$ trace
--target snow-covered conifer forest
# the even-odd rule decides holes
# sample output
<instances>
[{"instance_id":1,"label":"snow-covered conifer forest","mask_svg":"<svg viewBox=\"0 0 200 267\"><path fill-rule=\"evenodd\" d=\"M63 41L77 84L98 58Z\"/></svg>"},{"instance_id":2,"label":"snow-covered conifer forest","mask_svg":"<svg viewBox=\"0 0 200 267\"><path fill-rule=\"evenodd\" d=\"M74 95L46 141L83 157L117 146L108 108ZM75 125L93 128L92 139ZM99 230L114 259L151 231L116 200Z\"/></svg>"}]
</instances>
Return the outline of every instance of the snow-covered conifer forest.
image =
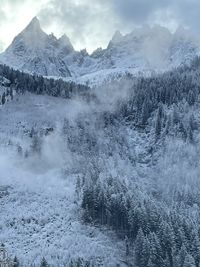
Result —
<instances>
[{"instance_id":1,"label":"snow-covered conifer forest","mask_svg":"<svg viewBox=\"0 0 200 267\"><path fill-rule=\"evenodd\" d=\"M12 262L11 266L20 267L94 267L98 266L111 267L119 266L150 267L200 267L200 261L200 72L200 57L191 55L194 50L188 40L184 45L184 51L190 51L190 56L180 64L161 71L146 71L137 74L133 71L111 72L107 65L104 71L105 76L103 80L98 68L103 63L110 48L117 44L116 52L133 37L119 37L120 41L115 37L106 51L101 51L98 59L85 56L89 62L97 60L94 80L94 73L89 73L83 78L68 77L60 78L37 72L37 66L33 61L25 59L24 65L18 69L10 63L14 61L13 45L1 56L2 62L0 68L0 241L5 247ZM22 53L24 48L21 35L14 42L18 42L18 53ZM35 18L28 30L38 31L38 22ZM49 57L52 64L62 62ZM9 65L4 61L11 55Z\"/></svg>"}]
</instances>

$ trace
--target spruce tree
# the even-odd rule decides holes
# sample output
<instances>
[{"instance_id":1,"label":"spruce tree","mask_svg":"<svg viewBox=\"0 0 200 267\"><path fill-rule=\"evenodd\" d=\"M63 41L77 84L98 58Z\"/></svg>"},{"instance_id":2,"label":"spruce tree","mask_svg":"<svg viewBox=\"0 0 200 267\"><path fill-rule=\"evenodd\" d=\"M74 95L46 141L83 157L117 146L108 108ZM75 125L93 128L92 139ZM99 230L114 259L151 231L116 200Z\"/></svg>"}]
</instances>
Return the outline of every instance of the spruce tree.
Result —
<instances>
[{"instance_id":1,"label":"spruce tree","mask_svg":"<svg viewBox=\"0 0 200 267\"><path fill-rule=\"evenodd\" d=\"M155 233L151 233L149 237L150 245L150 255L148 265L148 267L165 267L165 262L163 258L163 252L158 238L156 234Z\"/></svg>"},{"instance_id":2,"label":"spruce tree","mask_svg":"<svg viewBox=\"0 0 200 267\"><path fill-rule=\"evenodd\" d=\"M5 91L2 96L1 102L2 100L2 105L4 105L6 101L6 98Z\"/></svg>"},{"instance_id":3,"label":"spruce tree","mask_svg":"<svg viewBox=\"0 0 200 267\"><path fill-rule=\"evenodd\" d=\"M173 267L173 258L172 254L175 243L174 239L175 239L173 231L169 224L168 224L165 222L163 222L160 227L160 229L158 233L158 236L161 244L162 250L166 253L166 257L168 258L170 265L170 267Z\"/></svg>"},{"instance_id":4,"label":"spruce tree","mask_svg":"<svg viewBox=\"0 0 200 267\"><path fill-rule=\"evenodd\" d=\"M198 265L195 265L195 261L193 257L189 254L186 254L186 256L184 262L183 267L195 267Z\"/></svg>"},{"instance_id":5,"label":"spruce tree","mask_svg":"<svg viewBox=\"0 0 200 267\"><path fill-rule=\"evenodd\" d=\"M13 262L13 267L19 267L20 265L20 264L17 257L15 255Z\"/></svg>"},{"instance_id":6,"label":"spruce tree","mask_svg":"<svg viewBox=\"0 0 200 267\"><path fill-rule=\"evenodd\" d=\"M40 267L49 267L49 266L45 258L43 257L41 261Z\"/></svg>"},{"instance_id":7,"label":"spruce tree","mask_svg":"<svg viewBox=\"0 0 200 267\"><path fill-rule=\"evenodd\" d=\"M147 238L145 237L143 232L142 229L140 229L137 236L135 244L135 262L136 266L141 267L147 267L147 266L149 259L149 251L150 245Z\"/></svg>"},{"instance_id":8,"label":"spruce tree","mask_svg":"<svg viewBox=\"0 0 200 267\"><path fill-rule=\"evenodd\" d=\"M160 105L157 112L155 124L155 133L156 139L160 136L162 129L162 106Z\"/></svg>"}]
</instances>

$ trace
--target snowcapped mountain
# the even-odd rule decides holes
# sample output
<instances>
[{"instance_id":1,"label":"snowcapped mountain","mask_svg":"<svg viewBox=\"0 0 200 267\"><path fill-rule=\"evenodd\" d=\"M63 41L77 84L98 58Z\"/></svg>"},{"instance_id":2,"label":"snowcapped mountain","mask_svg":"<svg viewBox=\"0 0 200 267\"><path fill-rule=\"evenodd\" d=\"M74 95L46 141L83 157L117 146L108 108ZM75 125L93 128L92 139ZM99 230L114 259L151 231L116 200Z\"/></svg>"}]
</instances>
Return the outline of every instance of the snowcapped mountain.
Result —
<instances>
[{"instance_id":1,"label":"snowcapped mountain","mask_svg":"<svg viewBox=\"0 0 200 267\"><path fill-rule=\"evenodd\" d=\"M46 76L55 76L66 77L71 76L70 72L68 68L60 55L63 53L67 54L74 50L68 38L64 36L58 39L52 34L48 35L42 31L40 25L39 20L35 17L25 29L16 37L14 39L12 43L1 56L1 61L6 64L21 70Z\"/></svg>"},{"instance_id":2,"label":"snowcapped mountain","mask_svg":"<svg viewBox=\"0 0 200 267\"><path fill-rule=\"evenodd\" d=\"M131 34L123 35L117 30L106 49L99 48L90 55L84 50L79 52L75 51L68 37L65 35L58 39L52 34L48 35L41 29L39 21L35 16L30 23L13 41L11 45L7 48L5 52L0 55L0 61L17 69L46 76L69 77L80 82L105 80L109 77L115 77L119 74L129 73L136 74L140 72L148 73L154 71L164 71L190 61L195 55L199 54L200 48L200 40L184 29L180 28L173 34L167 29L158 25L152 28L147 26L136 29Z\"/></svg>"},{"instance_id":3,"label":"snowcapped mountain","mask_svg":"<svg viewBox=\"0 0 200 267\"><path fill-rule=\"evenodd\" d=\"M123 36L118 30L114 35L108 46L100 55L100 62L104 64L108 68L120 68L132 71L136 70L140 71L147 70L165 70L174 66L180 65L181 63L185 63L188 59L192 59L199 51L199 40L195 39L191 34L188 38L187 31L179 29L173 34L167 29L159 26L152 27L154 28L147 27L143 27L135 30L131 33ZM92 57L96 57L96 52L93 52ZM105 64L105 59L107 59L107 64Z\"/></svg>"},{"instance_id":4,"label":"snowcapped mountain","mask_svg":"<svg viewBox=\"0 0 200 267\"><path fill-rule=\"evenodd\" d=\"M194 57L200 53L200 39L193 35L183 28L178 28L175 33L171 33L167 28L156 26L152 28L148 27L143 27L135 30L131 33L123 36L119 31L116 32L108 45L106 49L99 48L90 55L82 56L80 61L80 56L79 54L80 65L75 60L72 64L66 60L70 57L68 56L64 59L72 72L81 75L78 80L82 82L88 81L95 84L104 81L108 81L114 78L120 77L127 73L137 75L140 73L149 75L147 74L154 72L162 72L169 70L182 64L189 63Z\"/></svg>"}]
</instances>

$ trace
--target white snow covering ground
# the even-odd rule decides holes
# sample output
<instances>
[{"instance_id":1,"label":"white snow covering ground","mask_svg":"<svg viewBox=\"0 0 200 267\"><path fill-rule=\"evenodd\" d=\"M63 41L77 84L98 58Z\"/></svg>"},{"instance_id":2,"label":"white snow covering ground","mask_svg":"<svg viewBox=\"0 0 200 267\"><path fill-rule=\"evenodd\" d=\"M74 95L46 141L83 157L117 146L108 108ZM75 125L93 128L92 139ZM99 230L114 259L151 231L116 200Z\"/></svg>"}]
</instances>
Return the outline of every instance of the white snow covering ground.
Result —
<instances>
[{"instance_id":1,"label":"white snow covering ground","mask_svg":"<svg viewBox=\"0 0 200 267\"><path fill-rule=\"evenodd\" d=\"M77 196L75 192L76 175L68 175L65 166L71 164L68 152L63 149L61 137L59 133L59 123L71 111L71 117L76 116L77 113L82 112L89 107L83 105L80 107L79 101L71 101L45 96L38 96L27 94L22 96L16 96L13 101L5 104L0 111L0 154L0 242L4 242L10 255L16 255L24 265L22 266L27 266L31 263L38 264L43 256L47 259L49 263L55 266L62 266L71 259L83 258L87 260L92 260L98 266L97 262L103 266L124 266L121 260L124 256L125 245L106 229L100 230L94 226L84 225L81 220L81 212L79 208ZM54 132L45 137L41 155L34 155L25 159L17 153L17 146L21 145L24 150L30 146L29 132L32 126L40 130L50 127L58 128Z\"/></svg>"}]
</instances>

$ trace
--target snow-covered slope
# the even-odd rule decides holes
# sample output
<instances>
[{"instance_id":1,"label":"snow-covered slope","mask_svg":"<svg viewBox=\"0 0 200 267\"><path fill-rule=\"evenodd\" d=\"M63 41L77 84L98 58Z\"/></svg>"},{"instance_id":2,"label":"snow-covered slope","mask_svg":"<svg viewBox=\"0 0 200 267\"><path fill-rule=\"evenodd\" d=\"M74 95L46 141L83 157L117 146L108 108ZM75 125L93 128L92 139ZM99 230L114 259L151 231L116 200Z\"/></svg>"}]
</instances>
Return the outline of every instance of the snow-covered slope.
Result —
<instances>
[{"instance_id":1,"label":"snow-covered slope","mask_svg":"<svg viewBox=\"0 0 200 267\"><path fill-rule=\"evenodd\" d=\"M4 242L11 255L17 254L24 266L39 266L41 258L45 256L50 264L57 267L67 266L70 260L80 257L91 262L93 266L140 266L141 258L154 256L157 250L158 266L165 261L169 267L167 254L168 246L162 246L163 242L170 240L175 266L179 266L183 259L178 257L182 251L180 243L187 244L187 253L195 258L199 243L199 187L200 128L199 75L200 58L196 58L190 67L184 67L147 79L140 79L125 83L113 82L111 86L103 86L94 90L95 97L90 102L76 98L69 100L29 94L16 95L13 101L0 106L1 111L0 122L0 191L0 243ZM102 231L94 226L99 224L115 230L124 241L120 241L104 227ZM2 88L10 82L2 78ZM141 237L141 232L146 231L148 235ZM118 32L114 39L122 38ZM193 262L190 266L196 266ZM196 249L191 251L191 247Z\"/></svg>"},{"instance_id":2,"label":"snow-covered slope","mask_svg":"<svg viewBox=\"0 0 200 267\"><path fill-rule=\"evenodd\" d=\"M81 213L76 192L76 181L78 173L70 176L66 170L74 162L70 162L70 155L63 148L62 138L59 132L59 124L69 111L74 110L74 116L79 113L80 103L75 101L71 101L45 96L36 96L29 94L21 96L16 96L13 102L8 103L1 108L0 124L5 126L0 129L0 166L1 170L0 179L0 208L1 212L0 221L0 241L5 243L7 249L10 255L17 255L24 267L35 263L38 267L43 256L47 259L49 263L55 266L62 266L69 263L71 259L76 259L81 258L93 262L95 266L118 266L125 266L121 261L124 256L124 251L125 245L112 234L107 234L92 226L81 224ZM30 139L29 134L33 125L37 131L43 131L49 127L53 127L54 131L45 136L41 155L30 155L26 158L20 156L22 152L19 147L24 151L30 147ZM81 109L83 112L84 106Z\"/></svg>"},{"instance_id":3,"label":"snow-covered slope","mask_svg":"<svg viewBox=\"0 0 200 267\"><path fill-rule=\"evenodd\" d=\"M164 71L190 61L195 55L199 54L200 48L200 40L185 29L179 28L173 35L168 29L158 26L152 28L147 26L136 29L131 33L123 36L118 30L114 35L107 48L103 49L99 48L90 55L84 50L79 52L74 50L68 37L65 35L58 39L52 34L48 35L42 31L38 19L34 18L24 31L19 34L5 52L0 55L0 61L15 68L22 70L47 76L66 77L71 77L75 80L83 82L90 81L101 82L109 79L111 73L113 78L128 72L134 74L142 73L148 73L154 71Z\"/></svg>"}]
</instances>

